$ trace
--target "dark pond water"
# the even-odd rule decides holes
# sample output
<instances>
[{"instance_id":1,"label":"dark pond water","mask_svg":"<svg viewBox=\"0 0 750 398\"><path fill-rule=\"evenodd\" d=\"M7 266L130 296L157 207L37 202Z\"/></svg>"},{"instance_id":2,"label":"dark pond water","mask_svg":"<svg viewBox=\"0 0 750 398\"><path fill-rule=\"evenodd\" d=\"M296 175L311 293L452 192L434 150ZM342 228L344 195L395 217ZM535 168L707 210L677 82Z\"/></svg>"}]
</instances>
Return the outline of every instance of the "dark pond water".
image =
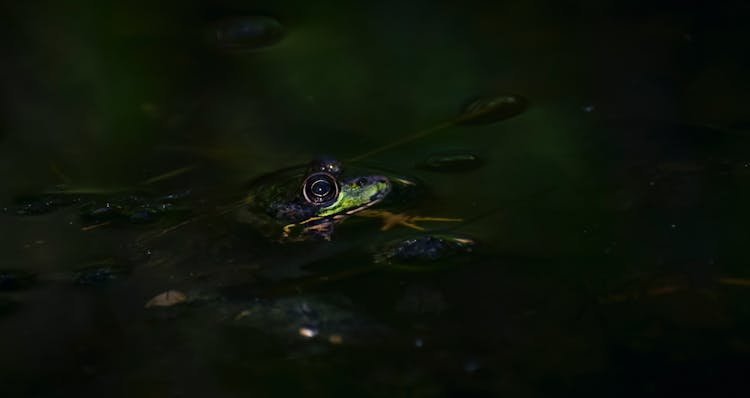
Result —
<instances>
[{"instance_id":1,"label":"dark pond water","mask_svg":"<svg viewBox=\"0 0 750 398\"><path fill-rule=\"evenodd\" d=\"M0 381L4 397L105 396L142 397L336 396L349 397L611 396L722 395L743 388L750 352L750 279L747 220L750 195L750 102L748 2L662 2L645 7L627 1L369 2L153 2L112 4L81 1L3 4L0 142ZM348 175L387 174L393 183L418 190L384 202L335 224L331 240L279 241L283 225L258 221L270 215L246 206L260 176L275 189L275 171L306 164L320 154L339 159ZM412 216L460 219L464 221L416 221L423 231L400 225L381 231L383 210ZM472 112L499 104L505 108L479 115Z\"/></svg>"}]
</instances>

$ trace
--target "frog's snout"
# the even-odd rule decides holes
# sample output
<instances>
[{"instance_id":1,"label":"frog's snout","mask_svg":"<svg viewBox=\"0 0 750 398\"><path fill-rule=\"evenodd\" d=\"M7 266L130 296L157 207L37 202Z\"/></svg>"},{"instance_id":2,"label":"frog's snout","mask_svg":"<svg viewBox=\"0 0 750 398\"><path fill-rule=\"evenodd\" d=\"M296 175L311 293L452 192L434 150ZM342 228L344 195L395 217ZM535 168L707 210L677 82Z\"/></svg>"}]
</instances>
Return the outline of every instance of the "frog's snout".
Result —
<instances>
[{"instance_id":1,"label":"frog's snout","mask_svg":"<svg viewBox=\"0 0 750 398\"><path fill-rule=\"evenodd\" d=\"M376 188L374 193L370 200L374 201L379 201L383 199L391 190L391 184L390 180L386 177L382 176L370 176L369 179L370 179L369 184Z\"/></svg>"},{"instance_id":2,"label":"frog's snout","mask_svg":"<svg viewBox=\"0 0 750 398\"><path fill-rule=\"evenodd\" d=\"M386 176L371 175L369 176L362 176L349 180L344 186L342 193L351 198L356 198L355 200L358 205L362 205L367 204L368 206L376 203L382 200L391 190L391 182Z\"/></svg>"}]
</instances>

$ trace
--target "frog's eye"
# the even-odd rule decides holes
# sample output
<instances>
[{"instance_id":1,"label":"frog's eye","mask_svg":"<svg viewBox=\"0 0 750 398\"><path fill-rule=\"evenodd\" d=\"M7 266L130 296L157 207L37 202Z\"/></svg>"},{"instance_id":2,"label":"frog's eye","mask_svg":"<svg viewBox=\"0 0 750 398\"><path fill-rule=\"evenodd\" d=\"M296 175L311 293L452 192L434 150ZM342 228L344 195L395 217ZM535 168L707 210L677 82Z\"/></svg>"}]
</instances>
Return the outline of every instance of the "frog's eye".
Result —
<instances>
[{"instance_id":1,"label":"frog's eye","mask_svg":"<svg viewBox=\"0 0 750 398\"><path fill-rule=\"evenodd\" d=\"M335 177L329 173L323 172L316 173L313 173L304 180L302 187L303 196L306 201L314 205L321 205L337 198L339 193L339 187Z\"/></svg>"}]
</instances>

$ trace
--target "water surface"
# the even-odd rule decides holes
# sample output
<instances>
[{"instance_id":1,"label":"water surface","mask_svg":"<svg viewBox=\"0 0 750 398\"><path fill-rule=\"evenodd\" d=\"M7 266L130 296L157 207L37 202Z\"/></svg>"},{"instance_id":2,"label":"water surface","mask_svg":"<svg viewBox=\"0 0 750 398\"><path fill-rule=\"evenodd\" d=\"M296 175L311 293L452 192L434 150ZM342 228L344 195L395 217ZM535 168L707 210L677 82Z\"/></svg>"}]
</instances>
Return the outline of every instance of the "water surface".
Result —
<instances>
[{"instance_id":1,"label":"water surface","mask_svg":"<svg viewBox=\"0 0 750 398\"><path fill-rule=\"evenodd\" d=\"M0 139L0 200L9 210L0 215L0 267L35 274L34 282L0 292L0 381L9 396L511 396L659 396L681 392L720 394L741 387L750 346L749 280L746 219L750 172L747 99L747 4L737 1L708 6L674 1L644 8L628 2L543 3L526 1L461 3L443 2L253 2L105 5L81 1L76 4L9 4L2 7L5 16ZM477 240L477 250L420 272L372 265L371 247L416 233L402 227L381 233L375 219L342 223L331 242L277 245L221 210L244 196L246 183L259 175L305 162L321 154L347 159L453 119L467 100L492 93L517 93L530 101L526 112L502 122L450 127L363 160L356 166L391 170L424 182L431 196L408 209L420 215L465 218L450 230ZM186 203L197 220L159 237L146 239L180 220L83 228L75 206L38 216L18 217L12 211L13 200L61 185L112 190L132 187L171 170L186 172L146 185L150 193L192 192ZM440 173L415 166L440 153L470 153L482 159L481 167ZM144 308L149 299L170 289L185 293L189 302L165 308ZM103 263L117 270L96 283L78 283L77 270ZM243 40L241 34L268 36Z\"/></svg>"}]
</instances>

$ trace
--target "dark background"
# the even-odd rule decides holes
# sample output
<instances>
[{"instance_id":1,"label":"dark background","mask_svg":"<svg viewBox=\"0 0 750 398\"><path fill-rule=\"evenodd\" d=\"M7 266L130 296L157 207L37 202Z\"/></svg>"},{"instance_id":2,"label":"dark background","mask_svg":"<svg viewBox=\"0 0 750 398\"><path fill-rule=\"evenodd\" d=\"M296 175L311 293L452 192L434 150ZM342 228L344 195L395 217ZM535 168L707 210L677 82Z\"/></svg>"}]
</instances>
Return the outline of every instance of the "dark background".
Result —
<instances>
[{"instance_id":1,"label":"dark background","mask_svg":"<svg viewBox=\"0 0 750 398\"><path fill-rule=\"evenodd\" d=\"M41 275L33 288L0 295L0 380L11 396L383 396L618 396L711 395L742 390L750 351L750 333L747 207L750 190L748 1L643 3L626 1L346 2L56 2L4 3L0 71L0 202L9 204L19 195L39 192L61 183L85 187L124 187L177 168L196 167L171 183L195 189L202 207L215 207L241 193L243 183L260 174L303 162L322 153L345 159L455 117L464 101L485 93L517 93L530 100L525 114L496 124L450 128L368 159L366 165L402 171L426 182L434 196L417 210L422 214L472 219L458 230L480 241L480 254L457 266L424 273L373 272L281 298L305 300L318 293L348 308L354 319L366 319L357 344L307 346L287 331L237 326L231 319L250 297L161 312L146 311L142 305L157 293L173 288L207 290L239 279L250 286L255 278L220 263L267 269L308 261L309 248L271 246L219 216L144 249L130 244L145 228L80 231L73 211L28 218L0 215L0 268L21 268ZM218 48L211 29L227 17L273 16L284 26L284 38L262 49L241 52ZM89 290L63 282L65 272L99 257L124 258L134 271L113 285ZM486 163L471 173L432 173L413 169L416 161L446 150L473 151ZM340 231L342 244L382 239L375 227ZM325 263L360 266L336 249L317 248ZM142 250L159 253L163 267L143 259ZM210 271L220 275L206 280L191 275ZM383 327L391 331L384 337L371 331Z\"/></svg>"}]
</instances>

